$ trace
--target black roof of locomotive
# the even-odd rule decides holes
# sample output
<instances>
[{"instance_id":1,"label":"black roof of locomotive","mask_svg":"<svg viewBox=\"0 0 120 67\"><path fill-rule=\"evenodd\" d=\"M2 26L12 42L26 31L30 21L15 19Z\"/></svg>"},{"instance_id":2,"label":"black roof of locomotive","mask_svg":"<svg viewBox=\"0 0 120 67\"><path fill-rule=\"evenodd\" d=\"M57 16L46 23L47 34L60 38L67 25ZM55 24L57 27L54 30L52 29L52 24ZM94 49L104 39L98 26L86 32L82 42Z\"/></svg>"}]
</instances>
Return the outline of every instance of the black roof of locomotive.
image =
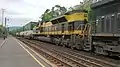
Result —
<instances>
[{"instance_id":1,"label":"black roof of locomotive","mask_svg":"<svg viewBox=\"0 0 120 67\"><path fill-rule=\"evenodd\" d=\"M92 4L91 7L92 9L101 7L102 6L106 5L110 5L111 3L120 2L120 0L102 0L97 2Z\"/></svg>"}]
</instances>

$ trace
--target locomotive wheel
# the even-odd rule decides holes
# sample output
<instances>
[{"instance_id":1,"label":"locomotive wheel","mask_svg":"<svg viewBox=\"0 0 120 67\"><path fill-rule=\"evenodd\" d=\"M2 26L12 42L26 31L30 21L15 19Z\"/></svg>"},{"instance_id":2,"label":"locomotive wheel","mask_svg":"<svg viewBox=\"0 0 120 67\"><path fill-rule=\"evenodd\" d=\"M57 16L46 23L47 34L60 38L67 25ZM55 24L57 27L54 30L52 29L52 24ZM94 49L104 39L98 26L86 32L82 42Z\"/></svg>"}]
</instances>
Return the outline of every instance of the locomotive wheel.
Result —
<instances>
[{"instance_id":1,"label":"locomotive wheel","mask_svg":"<svg viewBox=\"0 0 120 67\"><path fill-rule=\"evenodd\" d=\"M75 48L78 50L82 50L83 49L81 45L82 44L77 44L77 46Z\"/></svg>"},{"instance_id":2,"label":"locomotive wheel","mask_svg":"<svg viewBox=\"0 0 120 67\"><path fill-rule=\"evenodd\" d=\"M108 55L109 54L105 51L104 50L102 47L95 46L94 48L95 48L94 52L98 54Z\"/></svg>"}]
</instances>

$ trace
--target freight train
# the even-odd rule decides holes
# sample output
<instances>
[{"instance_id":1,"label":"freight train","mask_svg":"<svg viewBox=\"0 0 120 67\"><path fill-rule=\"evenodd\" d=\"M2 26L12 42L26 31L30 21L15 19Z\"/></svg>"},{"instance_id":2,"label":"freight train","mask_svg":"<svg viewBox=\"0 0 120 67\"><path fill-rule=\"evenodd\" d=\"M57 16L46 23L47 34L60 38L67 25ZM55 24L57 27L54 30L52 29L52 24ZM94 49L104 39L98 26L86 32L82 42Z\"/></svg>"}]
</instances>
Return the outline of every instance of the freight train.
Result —
<instances>
[{"instance_id":1,"label":"freight train","mask_svg":"<svg viewBox=\"0 0 120 67\"><path fill-rule=\"evenodd\" d=\"M69 47L73 49L76 48L76 49L95 52L95 53L100 54L112 56L116 56L119 57L120 55L120 8L119 10L120 5L120 1L118 0L99 0L97 1L95 0L91 7L93 12L91 16L90 15L92 21L89 21L88 18L88 12L84 10L77 10L65 13L65 14L59 17L53 19L49 21L39 23L32 31L34 31L30 34L26 36L28 37L29 35L29 38L38 39L44 41L55 43L57 45L61 45L65 47L65 46ZM22 31L21 33L23 33Z\"/></svg>"}]
</instances>

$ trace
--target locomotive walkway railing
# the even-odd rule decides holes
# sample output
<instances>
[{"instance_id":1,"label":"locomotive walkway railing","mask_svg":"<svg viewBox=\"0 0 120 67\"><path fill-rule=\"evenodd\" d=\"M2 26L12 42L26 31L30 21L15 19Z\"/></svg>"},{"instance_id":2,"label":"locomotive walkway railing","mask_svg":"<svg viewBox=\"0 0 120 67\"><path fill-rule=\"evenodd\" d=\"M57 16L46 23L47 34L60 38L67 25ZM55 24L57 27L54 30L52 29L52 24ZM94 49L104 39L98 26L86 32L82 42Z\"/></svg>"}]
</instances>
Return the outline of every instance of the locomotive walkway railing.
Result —
<instances>
[{"instance_id":1,"label":"locomotive walkway railing","mask_svg":"<svg viewBox=\"0 0 120 67\"><path fill-rule=\"evenodd\" d=\"M81 36L82 36L82 40L84 41L84 46L85 50L91 50L91 47L92 43L91 45L92 41L92 24L91 23L87 23L86 25L85 23L83 30L81 27L82 33L78 34Z\"/></svg>"}]
</instances>

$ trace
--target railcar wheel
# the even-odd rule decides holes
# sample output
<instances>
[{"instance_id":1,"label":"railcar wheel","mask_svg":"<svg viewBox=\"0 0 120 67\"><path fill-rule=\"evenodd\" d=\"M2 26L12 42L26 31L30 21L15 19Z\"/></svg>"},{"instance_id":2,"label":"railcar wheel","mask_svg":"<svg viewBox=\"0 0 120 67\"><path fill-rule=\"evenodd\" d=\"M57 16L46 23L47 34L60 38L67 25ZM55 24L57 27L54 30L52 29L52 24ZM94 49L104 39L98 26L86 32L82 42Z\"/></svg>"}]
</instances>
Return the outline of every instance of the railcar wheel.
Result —
<instances>
[{"instance_id":1,"label":"railcar wheel","mask_svg":"<svg viewBox=\"0 0 120 67\"><path fill-rule=\"evenodd\" d=\"M95 46L94 49L95 49L94 52L98 54L108 55L108 53L102 48L104 47Z\"/></svg>"}]
</instances>

